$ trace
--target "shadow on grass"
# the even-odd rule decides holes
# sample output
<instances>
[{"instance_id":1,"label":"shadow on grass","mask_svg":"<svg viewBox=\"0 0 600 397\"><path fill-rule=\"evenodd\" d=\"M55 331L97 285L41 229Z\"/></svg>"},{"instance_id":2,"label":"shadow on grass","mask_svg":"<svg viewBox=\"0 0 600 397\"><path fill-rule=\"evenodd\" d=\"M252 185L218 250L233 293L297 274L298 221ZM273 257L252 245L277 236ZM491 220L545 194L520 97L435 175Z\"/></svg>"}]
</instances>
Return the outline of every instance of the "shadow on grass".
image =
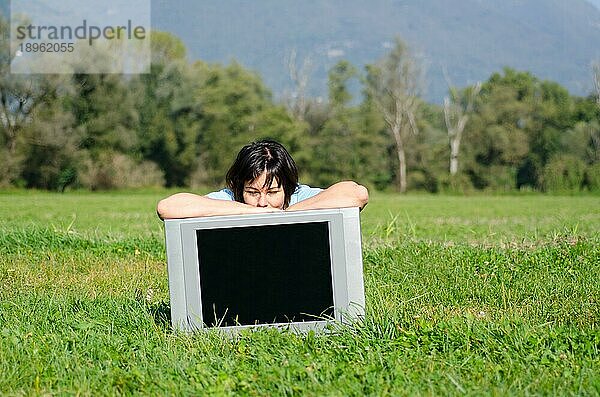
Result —
<instances>
[{"instance_id":1,"label":"shadow on grass","mask_svg":"<svg viewBox=\"0 0 600 397\"><path fill-rule=\"evenodd\" d=\"M156 325L161 328L171 331L171 317L170 306L168 302L162 301L148 305L148 311L152 316Z\"/></svg>"}]
</instances>

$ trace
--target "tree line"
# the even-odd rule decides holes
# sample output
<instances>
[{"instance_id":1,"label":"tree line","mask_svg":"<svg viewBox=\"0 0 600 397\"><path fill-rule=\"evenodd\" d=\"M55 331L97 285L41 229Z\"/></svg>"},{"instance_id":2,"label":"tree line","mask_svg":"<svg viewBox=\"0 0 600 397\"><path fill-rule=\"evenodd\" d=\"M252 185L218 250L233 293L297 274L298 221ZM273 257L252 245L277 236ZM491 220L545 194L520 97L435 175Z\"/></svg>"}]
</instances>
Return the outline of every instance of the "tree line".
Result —
<instances>
[{"instance_id":1,"label":"tree line","mask_svg":"<svg viewBox=\"0 0 600 397\"><path fill-rule=\"evenodd\" d=\"M360 70L347 61L339 61L329 72L327 100L305 97L306 78L295 65L289 65L295 94L277 101L258 75L233 62L227 65L187 61L184 43L170 33L152 32L152 70L147 74L10 75L9 70L11 55L6 40L2 42L0 69L0 185L64 191L71 188L102 189L150 186L221 187L227 169L240 147L248 142L267 137L283 142L297 161L302 182L323 187L339 180L350 178L377 190L467 191L472 190L600 191L600 70L590 73L590 96L577 98L555 82L541 80L530 73L507 68L491 76L487 81L460 88L450 85L442 106L422 100L423 74L407 46L399 39L383 58ZM361 98L353 98L351 86L362 86ZM7 23L0 22L0 37L6 37Z\"/></svg>"}]
</instances>

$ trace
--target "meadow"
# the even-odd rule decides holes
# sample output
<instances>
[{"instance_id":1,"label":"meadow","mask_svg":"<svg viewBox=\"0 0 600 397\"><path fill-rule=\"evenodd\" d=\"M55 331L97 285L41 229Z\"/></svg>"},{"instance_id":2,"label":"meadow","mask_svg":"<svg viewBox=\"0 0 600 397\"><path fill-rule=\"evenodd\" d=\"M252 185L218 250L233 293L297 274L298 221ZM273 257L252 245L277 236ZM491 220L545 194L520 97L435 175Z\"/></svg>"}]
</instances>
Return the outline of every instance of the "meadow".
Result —
<instances>
[{"instance_id":1,"label":"meadow","mask_svg":"<svg viewBox=\"0 0 600 397\"><path fill-rule=\"evenodd\" d=\"M231 339L212 331L188 335L172 331L169 324L169 299L162 224L153 211L156 203L167 191L95 193L73 192L64 194L15 190L0 192L0 395L44 395L67 394L90 395L329 395L333 396L396 395L600 395L600 196L491 195L457 196L374 194L362 215L363 253L367 307L365 322L352 327L341 327L328 334L296 334L274 330L246 331Z\"/></svg>"}]
</instances>

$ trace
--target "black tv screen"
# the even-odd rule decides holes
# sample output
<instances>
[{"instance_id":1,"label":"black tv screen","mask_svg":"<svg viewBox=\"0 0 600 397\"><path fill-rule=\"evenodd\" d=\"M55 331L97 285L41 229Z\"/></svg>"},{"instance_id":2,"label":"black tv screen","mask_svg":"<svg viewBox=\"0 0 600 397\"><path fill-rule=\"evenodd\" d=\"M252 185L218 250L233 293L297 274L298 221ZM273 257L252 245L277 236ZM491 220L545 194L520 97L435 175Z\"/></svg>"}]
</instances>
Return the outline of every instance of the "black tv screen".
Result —
<instances>
[{"instance_id":1,"label":"black tv screen","mask_svg":"<svg viewBox=\"0 0 600 397\"><path fill-rule=\"evenodd\" d=\"M328 221L289 224L234 227L196 230L201 291L202 316L206 326L225 326L269 324L316 320L333 316L333 294Z\"/></svg>"}]
</instances>

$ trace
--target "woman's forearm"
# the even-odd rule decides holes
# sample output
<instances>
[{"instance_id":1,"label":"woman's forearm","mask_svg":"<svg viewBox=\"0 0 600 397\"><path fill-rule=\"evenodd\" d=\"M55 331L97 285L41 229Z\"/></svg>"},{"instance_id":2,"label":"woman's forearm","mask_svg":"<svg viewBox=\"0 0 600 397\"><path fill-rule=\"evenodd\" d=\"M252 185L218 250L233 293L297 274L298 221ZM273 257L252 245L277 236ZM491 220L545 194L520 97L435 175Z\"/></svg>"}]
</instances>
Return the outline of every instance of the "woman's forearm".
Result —
<instances>
[{"instance_id":1,"label":"woman's forearm","mask_svg":"<svg viewBox=\"0 0 600 397\"><path fill-rule=\"evenodd\" d=\"M202 217L224 215L249 214L255 213L276 212L280 210L274 208L256 207L235 201L214 199L208 197L190 193L177 193L158 202L157 209L157 214L162 219ZM368 202L368 190L363 186L351 181L343 181L333 185L314 196L288 207L286 211L293 211L315 209L354 207L364 208Z\"/></svg>"},{"instance_id":2,"label":"woman's forearm","mask_svg":"<svg viewBox=\"0 0 600 397\"><path fill-rule=\"evenodd\" d=\"M178 193L159 201L157 208L157 214L161 219L184 218L242 214L271 212L278 211L277 209L255 207L235 201L223 200L215 199L190 193Z\"/></svg>"},{"instance_id":3,"label":"woman's forearm","mask_svg":"<svg viewBox=\"0 0 600 397\"><path fill-rule=\"evenodd\" d=\"M333 185L316 195L310 198L297 203L287 208L287 211L292 211L314 209L340 208L349 207L358 207L361 209L367 205L369 197L367 188L352 181L343 181Z\"/></svg>"}]
</instances>

